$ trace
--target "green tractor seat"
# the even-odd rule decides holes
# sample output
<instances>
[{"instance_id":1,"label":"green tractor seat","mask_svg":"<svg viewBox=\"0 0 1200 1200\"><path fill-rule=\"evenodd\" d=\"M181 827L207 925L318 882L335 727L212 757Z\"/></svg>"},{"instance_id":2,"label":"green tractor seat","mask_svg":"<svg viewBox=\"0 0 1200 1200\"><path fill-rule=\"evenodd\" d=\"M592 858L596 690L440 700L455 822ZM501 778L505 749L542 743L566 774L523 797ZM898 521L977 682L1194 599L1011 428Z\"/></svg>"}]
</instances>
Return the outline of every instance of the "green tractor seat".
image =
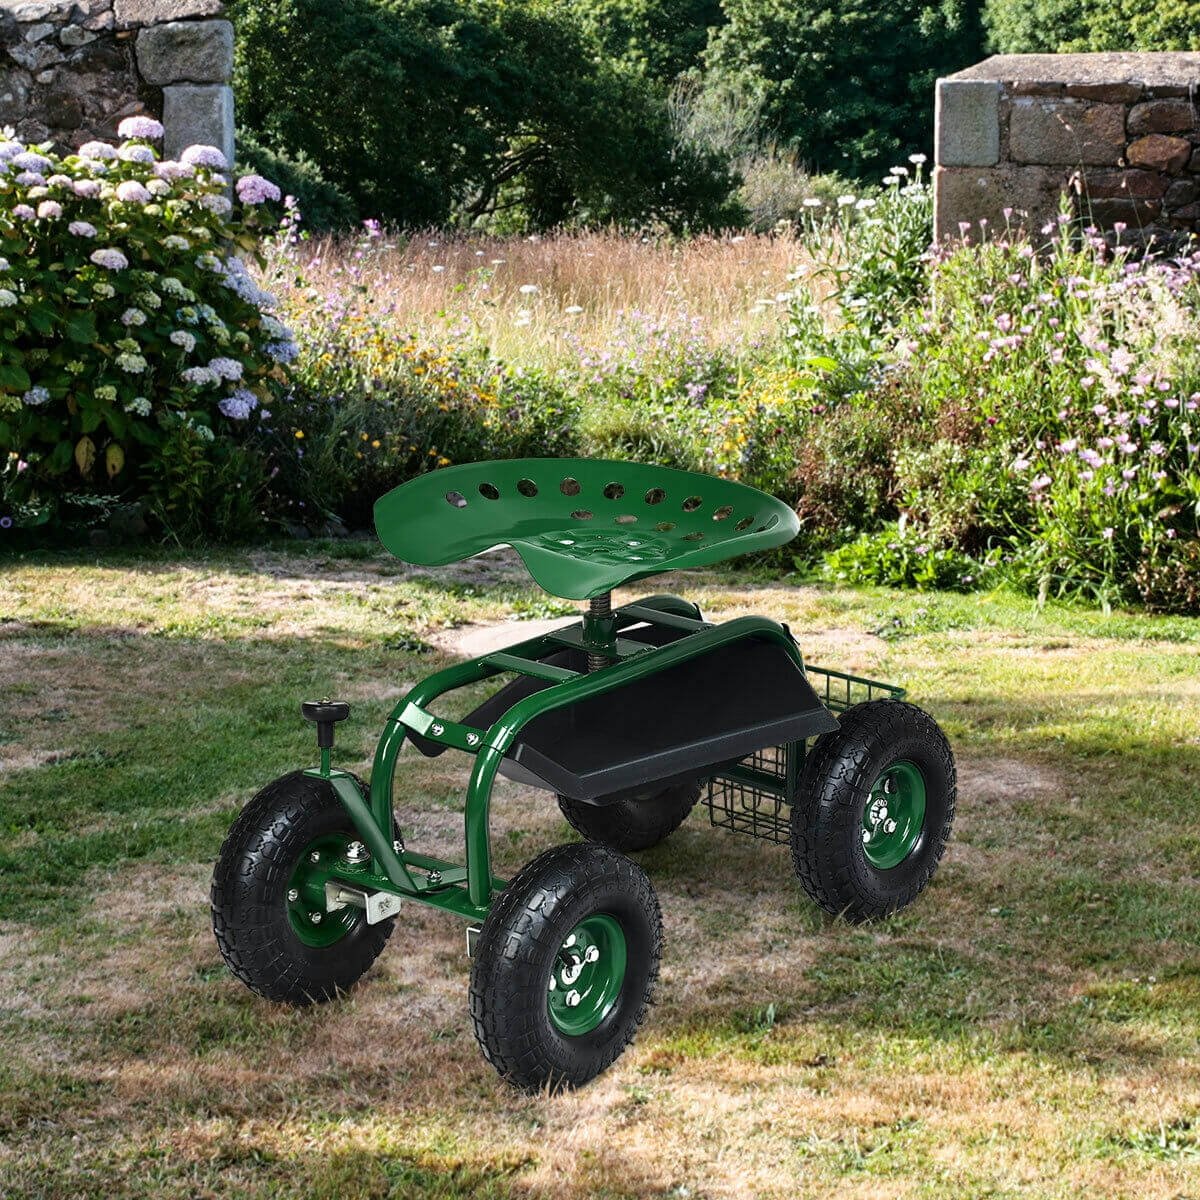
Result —
<instances>
[{"instance_id":1,"label":"green tractor seat","mask_svg":"<svg viewBox=\"0 0 1200 1200\"><path fill-rule=\"evenodd\" d=\"M493 461L445 468L421 476L387 493L375 505L376 529L385 548L403 561L430 567L460 561L504 544L516 550L535 581L547 592L567 599L591 599L625 583L670 570L701 566L788 542L800 528L794 512L779 500L747 485L696 473L632 462L550 458Z\"/></svg>"}]
</instances>

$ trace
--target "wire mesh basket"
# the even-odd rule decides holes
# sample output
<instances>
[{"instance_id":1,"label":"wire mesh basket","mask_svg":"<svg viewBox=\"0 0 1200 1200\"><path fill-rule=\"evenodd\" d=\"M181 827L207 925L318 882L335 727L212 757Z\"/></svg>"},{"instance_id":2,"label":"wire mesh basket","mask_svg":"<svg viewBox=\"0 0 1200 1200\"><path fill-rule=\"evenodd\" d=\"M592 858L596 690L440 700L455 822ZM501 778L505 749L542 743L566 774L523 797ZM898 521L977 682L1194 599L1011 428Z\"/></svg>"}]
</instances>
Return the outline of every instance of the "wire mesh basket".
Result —
<instances>
[{"instance_id":1,"label":"wire mesh basket","mask_svg":"<svg viewBox=\"0 0 1200 1200\"><path fill-rule=\"evenodd\" d=\"M799 784L808 747L804 741L764 747L710 778L704 799L712 826L785 845L790 838L790 807L799 794ZM843 712L857 703L886 698L902 699L906 691L901 687L819 667L805 666L809 681L831 711Z\"/></svg>"}]
</instances>

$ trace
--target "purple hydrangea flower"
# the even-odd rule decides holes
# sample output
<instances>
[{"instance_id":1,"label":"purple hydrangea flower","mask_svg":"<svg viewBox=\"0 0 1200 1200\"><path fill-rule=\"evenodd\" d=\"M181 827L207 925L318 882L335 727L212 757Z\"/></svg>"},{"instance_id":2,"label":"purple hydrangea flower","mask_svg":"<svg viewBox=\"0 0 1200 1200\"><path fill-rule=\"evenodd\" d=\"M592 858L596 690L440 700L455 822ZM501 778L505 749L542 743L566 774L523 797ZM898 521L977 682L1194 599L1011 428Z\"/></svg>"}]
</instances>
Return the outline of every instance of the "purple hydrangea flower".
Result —
<instances>
[{"instance_id":1,"label":"purple hydrangea flower","mask_svg":"<svg viewBox=\"0 0 1200 1200\"><path fill-rule=\"evenodd\" d=\"M44 175L53 170L53 162L48 158L40 154L30 151L22 151L12 156L10 160L12 166L22 170L28 170Z\"/></svg>"},{"instance_id":2,"label":"purple hydrangea flower","mask_svg":"<svg viewBox=\"0 0 1200 1200\"><path fill-rule=\"evenodd\" d=\"M37 214L40 219L53 219L61 217L63 213L62 206L57 201L49 200L45 200L38 205Z\"/></svg>"},{"instance_id":3,"label":"purple hydrangea flower","mask_svg":"<svg viewBox=\"0 0 1200 1200\"><path fill-rule=\"evenodd\" d=\"M23 220L31 220L35 219L37 214L33 208L26 204L18 204L12 210L12 215L18 219Z\"/></svg>"},{"instance_id":4,"label":"purple hydrangea flower","mask_svg":"<svg viewBox=\"0 0 1200 1200\"><path fill-rule=\"evenodd\" d=\"M23 186L32 187L45 185L46 179L43 175L37 172L29 170L25 170L15 176L15 182Z\"/></svg>"},{"instance_id":5,"label":"purple hydrangea flower","mask_svg":"<svg viewBox=\"0 0 1200 1200\"><path fill-rule=\"evenodd\" d=\"M100 141L89 141L82 145L77 152L80 157L98 160L114 160L117 156L117 150L113 145Z\"/></svg>"},{"instance_id":6,"label":"purple hydrangea flower","mask_svg":"<svg viewBox=\"0 0 1200 1200\"><path fill-rule=\"evenodd\" d=\"M97 230L95 226L88 222L80 220L76 220L71 222L68 226L68 230L70 234L77 237L94 238L97 234Z\"/></svg>"},{"instance_id":7,"label":"purple hydrangea flower","mask_svg":"<svg viewBox=\"0 0 1200 1200\"><path fill-rule=\"evenodd\" d=\"M92 263L110 270L119 271L128 267L128 260L124 253L115 248L102 248L92 252L89 259Z\"/></svg>"},{"instance_id":8,"label":"purple hydrangea flower","mask_svg":"<svg viewBox=\"0 0 1200 1200\"><path fill-rule=\"evenodd\" d=\"M265 347L265 352L275 361L281 363L290 363L295 361L299 353L298 347L294 341L279 341L268 343Z\"/></svg>"},{"instance_id":9,"label":"purple hydrangea flower","mask_svg":"<svg viewBox=\"0 0 1200 1200\"><path fill-rule=\"evenodd\" d=\"M118 185L116 194L118 199L125 202L143 204L151 201L151 195L142 184L134 180L126 180Z\"/></svg>"},{"instance_id":10,"label":"purple hydrangea flower","mask_svg":"<svg viewBox=\"0 0 1200 1200\"><path fill-rule=\"evenodd\" d=\"M181 156L181 161L186 164L194 166L220 170L226 169L228 165L226 157L221 150L214 146L201 144L196 144L186 148Z\"/></svg>"},{"instance_id":11,"label":"purple hydrangea flower","mask_svg":"<svg viewBox=\"0 0 1200 1200\"><path fill-rule=\"evenodd\" d=\"M25 147L21 142L13 140L0 141L0 162L8 162L16 155L24 151Z\"/></svg>"},{"instance_id":12,"label":"purple hydrangea flower","mask_svg":"<svg viewBox=\"0 0 1200 1200\"><path fill-rule=\"evenodd\" d=\"M241 177L236 184L236 192L240 201L244 204L255 205L268 201L279 201L281 197L281 192L278 186L258 174L252 174Z\"/></svg>"},{"instance_id":13,"label":"purple hydrangea flower","mask_svg":"<svg viewBox=\"0 0 1200 1200\"><path fill-rule=\"evenodd\" d=\"M218 407L223 414L231 419L238 420L246 420L258 405L257 397L248 389L240 388L220 401Z\"/></svg>"},{"instance_id":14,"label":"purple hydrangea flower","mask_svg":"<svg viewBox=\"0 0 1200 1200\"><path fill-rule=\"evenodd\" d=\"M156 176L167 181L174 181L195 176L195 170L192 165L172 160L155 163L153 170Z\"/></svg>"},{"instance_id":15,"label":"purple hydrangea flower","mask_svg":"<svg viewBox=\"0 0 1200 1200\"><path fill-rule=\"evenodd\" d=\"M164 131L164 127L158 120L142 115L125 118L118 126L117 131L119 137L126 138L137 138L155 140L162 138Z\"/></svg>"},{"instance_id":16,"label":"purple hydrangea flower","mask_svg":"<svg viewBox=\"0 0 1200 1200\"><path fill-rule=\"evenodd\" d=\"M27 405L33 407L37 407L47 403L50 398L49 392L45 387L39 386L35 386L26 391L23 396L23 402Z\"/></svg>"},{"instance_id":17,"label":"purple hydrangea flower","mask_svg":"<svg viewBox=\"0 0 1200 1200\"><path fill-rule=\"evenodd\" d=\"M82 198L95 198L99 196L101 191L101 184L98 180L85 179L73 181L72 188L76 195Z\"/></svg>"},{"instance_id":18,"label":"purple hydrangea flower","mask_svg":"<svg viewBox=\"0 0 1200 1200\"><path fill-rule=\"evenodd\" d=\"M218 378L230 381L237 381L242 378L243 370L242 364L236 360L226 357L218 357L211 360L208 365L208 369L215 374Z\"/></svg>"},{"instance_id":19,"label":"purple hydrangea flower","mask_svg":"<svg viewBox=\"0 0 1200 1200\"><path fill-rule=\"evenodd\" d=\"M124 144L118 151L119 158L124 161L142 164L152 164L156 159L154 152L150 147L138 143Z\"/></svg>"},{"instance_id":20,"label":"purple hydrangea flower","mask_svg":"<svg viewBox=\"0 0 1200 1200\"><path fill-rule=\"evenodd\" d=\"M207 386L218 382L218 376L207 367L190 367L181 372L181 378L190 385L198 387Z\"/></svg>"},{"instance_id":21,"label":"purple hydrangea flower","mask_svg":"<svg viewBox=\"0 0 1200 1200\"><path fill-rule=\"evenodd\" d=\"M232 210L232 203L226 196L218 194L206 194L200 198L199 204L207 210L219 216L227 216Z\"/></svg>"}]
</instances>

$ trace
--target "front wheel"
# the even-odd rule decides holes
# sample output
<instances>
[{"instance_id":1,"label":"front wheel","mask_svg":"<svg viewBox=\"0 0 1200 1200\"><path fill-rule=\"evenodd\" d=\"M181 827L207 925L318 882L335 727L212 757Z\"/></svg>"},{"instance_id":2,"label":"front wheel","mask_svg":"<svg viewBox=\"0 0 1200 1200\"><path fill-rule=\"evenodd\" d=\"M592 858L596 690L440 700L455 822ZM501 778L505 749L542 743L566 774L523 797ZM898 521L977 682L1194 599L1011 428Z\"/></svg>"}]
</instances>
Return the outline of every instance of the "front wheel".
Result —
<instances>
[{"instance_id":1,"label":"front wheel","mask_svg":"<svg viewBox=\"0 0 1200 1200\"><path fill-rule=\"evenodd\" d=\"M394 919L368 925L363 910L351 907L325 912L325 867L343 857L358 835L330 782L295 771L267 785L251 799L233 825L218 855L211 888L212 927L221 953L230 971L253 991L268 999L302 1006L331 999L352 986L372 966L392 931Z\"/></svg>"},{"instance_id":2,"label":"front wheel","mask_svg":"<svg viewBox=\"0 0 1200 1200\"><path fill-rule=\"evenodd\" d=\"M633 862L602 846L586 843L553 847L524 867L498 897L481 930L471 970L470 1007L476 1037L485 1056L505 1080L522 1090L581 1086L606 1069L626 1049L644 1019L658 972L662 938L661 915L656 895L645 873Z\"/></svg>"},{"instance_id":3,"label":"front wheel","mask_svg":"<svg viewBox=\"0 0 1200 1200\"><path fill-rule=\"evenodd\" d=\"M859 921L886 916L908 905L924 890L935 872L950 835L956 802L956 770L952 750L934 719L918 707L893 699L856 704L840 717L839 728L818 738L807 758L798 799L791 812L791 847L795 870L807 892L825 911Z\"/></svg>"}]
</instances>

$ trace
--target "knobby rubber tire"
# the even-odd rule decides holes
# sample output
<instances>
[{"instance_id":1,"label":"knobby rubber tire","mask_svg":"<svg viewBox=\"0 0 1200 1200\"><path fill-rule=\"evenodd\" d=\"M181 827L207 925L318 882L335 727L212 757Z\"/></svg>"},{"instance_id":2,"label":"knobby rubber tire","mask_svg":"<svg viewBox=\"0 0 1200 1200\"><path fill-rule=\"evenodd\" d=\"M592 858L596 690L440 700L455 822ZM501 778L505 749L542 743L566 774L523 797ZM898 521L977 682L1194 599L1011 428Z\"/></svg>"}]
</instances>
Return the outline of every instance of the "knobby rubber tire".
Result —
<instances>
[{"instance_id":1,"label":"knobby rubber tire","mask_svg":"<svg viewBox=\"0 0 1200 1200\"><path fill-rule=\"evenodd\" d=\"M498 896L478 938L471 974L470 1009L474 1031L484 1055L505 1081L524 1091L582 1086L610 1066L632 1041L647 1014L658 972L662 941L661 911L651 882L638 865L614 851L592 842L554 847L528 863ZM606 913L618 921L626 941L627 959L621 990L611 1011L592 1031L571 1037L556 1029L549 1014L548 983L558 953L566 938L584 918L597 913Z\"/></svg>"},{"instance_id":2,"label":"knobby rubber tire","mask_svg":"<svg viewBox=\"0 0 1200 1200\"><path fill-rule=\"evenodd\" d=\"M936 871L951 832L956 802L956 767L949 743L933 718L915 705L895 700L878 700L856 705L841 715L838 729L819 737L807 757L798 800L791 812L791 850L796 873L811 898L827 912L857 922L884 917L906 907L925 889ZM862 819L874 783L891 764L903 761L913 762L922 772L926 789L926 810L920 838L904 861L888 870L877 869L866 857L862 839Z\"/></svg>"},{"instance_id":3,"label":"knobby rubber tire","mask_svg":"<svg viewBox=\"0 0 1200 1200\"><path fill-rule=\"evenodd\" d=\"M261 997L300 1006L331 1000L351 987L370 968L390 936L395 919L368 926L364 913L340 940L326 947L308 947L297 937L288 916L287 889L301 854L315 838L338 833L358 837L331 784L295 771L268 784L249 801L233 825L218 855L211 887L212 927L221 953L232 974ZM356 777L359 788L366 794L366 785Z\"/></svg>"},{"instance_id":4,"label":"knobby rubber tire","mask_svg":"<svg viewBox=\"0 0 1200 1200\"><path fill-rule=\"evenodd\" d=\"M697 782L672 786L650 795L625 798L608 804L596 805L574 800L560 794L557 798L560 809L570 825L583 837L624 853L647 849L662 842L682 824L700 798L701 785Z\"/></svg>"}]
</instances>

